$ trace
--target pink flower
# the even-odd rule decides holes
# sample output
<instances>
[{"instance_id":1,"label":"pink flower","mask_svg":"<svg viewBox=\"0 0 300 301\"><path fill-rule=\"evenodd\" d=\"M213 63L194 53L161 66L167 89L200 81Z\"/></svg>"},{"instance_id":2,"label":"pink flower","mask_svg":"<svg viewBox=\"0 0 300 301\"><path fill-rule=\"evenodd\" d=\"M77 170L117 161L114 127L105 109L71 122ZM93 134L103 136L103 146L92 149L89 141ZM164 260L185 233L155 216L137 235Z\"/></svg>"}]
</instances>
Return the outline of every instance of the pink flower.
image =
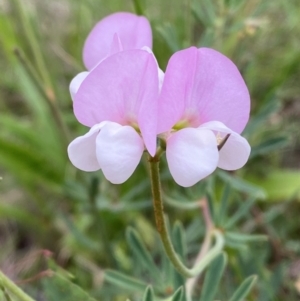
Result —
<instances>
[{"instance_id":1,"label":"pink flower","mask_svg":"<svg viewBox=\"0 0 300 301\"><path fill-rule=\"evenodd\" d=\"M126 181L134 171L140 160L145 147L153 157L156 151L157 121L158 114L157 112L159 88L158 81L157 63L152 53L142 50L126 50L110 56L104 60L90 71L76 93L73 104L75 115L79 122L91 128L89 132L71 142L68 148L68 155L74 166L85 171L95 171L101 169L108 180L116 184Z\"/></svg>"},{"instance_id":2,"label":"pink flower","mask_svg":"<svg viewBox=\"0 0 300 301\"><path fill-rule=\"evenodd\" d=\"M106 17L96 24L88 36L85 42L83 52L83 61L88 71L81 72L73 79L70 85L70 92L73 100L82 82L93 68L102 61L113 54L125 50L147 48L147 51L151 52L152 44L152 33L149 21L145 17L126 12L117 12Z\"/></svg>"},{"instance_id":3,"label":"pink flower","mask_svg":"<svg viewBox=\"0 0 300 301\"><path fill-rule=\"evenodd\" d=\"M172 56L168 64L159 101L158 134L166 139L167 144L166 155L170 171L174 179L179 185L187 187L193 185L210 174L218 167L228 170L234 170L242 167L248 159L250 152L250 147L247 141L239 135L248 121L250 108L250 97L246 86L237 68L230 60L220 53L212 49L191 47L176 53ZM228 139L218 152L218 144L230 134Z\"/></svg>"}]
</instances>

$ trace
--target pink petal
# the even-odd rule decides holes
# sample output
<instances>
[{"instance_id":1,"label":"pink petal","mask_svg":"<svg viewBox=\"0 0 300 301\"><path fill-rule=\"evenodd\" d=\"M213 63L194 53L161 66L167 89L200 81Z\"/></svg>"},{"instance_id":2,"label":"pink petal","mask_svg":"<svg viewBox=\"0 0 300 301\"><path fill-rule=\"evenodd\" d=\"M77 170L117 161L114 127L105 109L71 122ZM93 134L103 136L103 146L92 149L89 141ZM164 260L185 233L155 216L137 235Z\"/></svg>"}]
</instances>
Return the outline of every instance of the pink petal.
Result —
<instances>
[{"instance_id":1,"label":"pink petal","mask_svg":"<svg viewBox=\"0 0 300 301\"><path fill-rule=\"evenodd\" d=\"M150 47L145 46L141 48L143 49L141 50L144 50L153 55L155 60L157 64L158 71L159 85L159 91L161 90L164 79L164 75L165 75L163 71L160 69L157 61L153 53L152 49L148 48Z\"/></svg>"},{"instance_id":2,"label":"pink petal","mask_svg":"<svg viewBox=\"0 0 300 301\"><path fill-rule=\"evenodd\" d=\"M191 128L185 128L171 135L167 142L167 148L166 153L169 169L176 183L184 187L188 187L193 185L210 174L216 169L219 158L215 136L211 130L202 130Z\"/></svg>"},{"instance_id":3,"label":"pink petal","mask_svg":"<svg viewBox=\"0 0 300 301\"><path fill-rule=\"evenodd\" d=\"M144 145L142 139L132 127L128 126L122 126L116 123L108 122L102 129L96 140L97 148L97 157L105 176L111 183L118 184L125 182L133 173L139 163L144 150Z\"/></svg>"},{"instance_id":4,"label":"pink petal","mask_svg":"<svg viewBox=\"0 0 300 301\"><path fill-rule=\"evenodd\" d=\"M231 134L228 139L223 146L219 152L219 160L218 167L227 170L235 170L240 168L244 166L248 160L251 150L251 148L247 140L235 132L226 127L225 125L220 122L213 121L204 124L199 127L199 129L210 129L219 134L223 139L227 134Z\"/></svg>"},{"instance_id":5,"label":"pink petal","mask_svg":"<svg viewBox=\"0 0 300 301\"><path fill-rule=\"evenodd\" d=\"M120 39L118 35L118 34L115 33L113 37L113 40L110 47L109 56L121 51L123 51L123 47Z\"/></svg>"},{"instance_id":6,"label":"pink petal","mask_svg":"<svg viewBox=\"0 0 300 301\"><path fill-rule=\"evenodd\" d=\"M98 62L108 56L114 34L118 35L123 46L124 50L133 49L139 49L145 46L152 48L152 31L148 20L144 17L125 12L119 12L108 16L97 23L88 36L85 42L83 53L83 60L85 65L88 70L92 69Z\"/></svg>"},{"instance_id":7,"label":"pink petal","mask_svg":"<svg viewBox=\"0 0 300 301\"><path fill-rule=\"evenodd\" d=\"M186 87L189 83L189 68L187 71L186 69L189 65L189 58L192 54L192 48L182 51L176 52L170 59L168 63L164 78L164 80L159 99L159 110L158 129L158 133L166 132L170 130L183 116L185 108L185 99Z\"/></svg>"},{"instance_id":8,"label":"pink petal","mask_svg":"<svg viewBox=\"0 0 300 301\"><path fill-rule=\"evenodd\" d=\"M100 123L102 124L97 124L90 129L88 133L75 139L69 144L68 149L68 155L70 160L75 167L81 170L89 172L95 171L101 168L97 159L96 154L96 138L99 133L101 129L107 122Z\"/></svg>"},{"instance_id":9,"label":"pink petal","mask_svg":"<svg viewBox=\"0 0 300 301\"><path fill-rule=\"evenodd\" d=\"M80 86L83 81L87 76L90 73L86 71L85 71L76 75L72 80L69 87L70 92L72 100L74 100L76 94Z\"/></svg>"},{"instance_id":10,"label":"pink petal","mask_svg":"<svg viewBox=\"0 0 300 301\"><path fill-rule=\"evenodd\" d=\"M103 121L112 121L124 125L138 125L140 129L147 148L150 154L154 155L156 147L157 112L158 90L158 77L157 66L153 55L141 50L129 50L117 53L109 57L95 67L89 74L81 85L76 94L73 104L75 115L79 122L90 127Z\"/></svg>"},{"instance_id":11,"label":"pink petal","mask_svg":"<svg viewBox=\"0 0 300 301\"><path fill-rule=\"evenodd\" d=\"M163 85L159 104L160 108L160 115L159 119L158 132L162 132L167 131L179 121L183 119L187 120L191 126L196 127L205 122L217 120L223 123L228 127L239 133L243 130L249 118L250 104L250 99L248 90L240 73L232 61L220 53L212 49L204 48L197 49L191 46L191 48L176 52L171 58L168 64Z\"/></svg>"}]
</instances>

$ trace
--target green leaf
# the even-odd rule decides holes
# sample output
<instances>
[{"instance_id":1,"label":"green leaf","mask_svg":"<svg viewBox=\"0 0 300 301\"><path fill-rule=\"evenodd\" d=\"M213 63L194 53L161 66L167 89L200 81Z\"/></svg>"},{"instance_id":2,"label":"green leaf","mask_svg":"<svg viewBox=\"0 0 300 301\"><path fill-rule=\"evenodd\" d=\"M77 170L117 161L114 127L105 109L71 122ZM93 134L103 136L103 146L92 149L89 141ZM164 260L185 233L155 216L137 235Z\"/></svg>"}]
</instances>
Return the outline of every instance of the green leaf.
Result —
<instances>
[{"instance_id":1,"label":"green leaf","mask_svg":"<svg viewBox=\"0 0 300 301\"><path fill-rule=\"evenodd\" d=\"M152 286L148 286L145 291L145 292L143 296L143 301L155 301L154 291L153 290Z\"/></svg>"},{"instance_id":2,"label":"green leaf","mask_svg":"<svg viewBox=\"0 0 300 301\"><path fill-rule=\"evenodd\" d=\"M218 170L217 174L224 182L229 184L233 188L239 191L257 197L255 198L265 199L267 195L265 191L260 187L259 182L256 186L254 184L233 176L227 172L220 170Z\"/></svg>"},{"instance_id":3,"label":"green leaf","mask_svg":"<svg viewBox=\"0 0 300 301\"><path fill-rule=\"evenodd\" d=\"M182 224L180 221L176 221L172 230L172 241L176 252L180 257L182 259L183 263L185 262L186 254L185 234L184 231ZM173 275L174 273L174 286L175 288L185 284L185 278L175 270L174 269Z\"/></svg>"},{"instance_id":4,"label":"green leaf","mask_svg":"<svg viewBox=\"0 0 300 301\"><path fill-rule=\"evenodd\" d=\"M142 195L143 196L144 191L151 188L148 180L146 177L144 180L140 179L141 180L137 183L126 192L122 197L122 202L132 202L136 199Z\"/></svg>"},{"instance_id":5,"label":"green leaf","mask_svg":"<svg viewBox=\"0 0 300 301\"><path fill-rule=\"evenodd\" d=\"M175 249L178 254L184 261L186 254L185 238L184 235L185 237L183 226L181 222L180 221L176 221L173 228L172 235L172 239L174 246Z\"/></svg>"},{"instance_id":6,"label":"green leaf","mask_svg":"<svg viewBox=\"0 0 300 301\"><path fill-rule=\"evenodd\" d=\"M57 184L61 184L63 177L60 171L60 167L56 166L52 161L51 165L48 157L47 159L42 153L38 152L23 144L16 143L12 141L10 141L3 137L0 137L0 142L1 146L0 151L0 161L7 169L15 171L13 172L26 183L35 181L36 183L47 184L55 189L58 189Z\"/></svg>"},{"instance_id":7,"label":"green leaf","mask_svg":"<svg viewBox=\"0 0 300 301\"><path fill-rule=\"evenodd\" d=\"M200 301L213 301L214 298L217 292L218 286L224 271L227 261L227 257L225 253L222 253L214 259L214 260L209 267L208 271L206 273L203 286L201 293Z\"/></svg>"},{"instance_id":8,"label":"green leaf","mask_svg":"<svg viewBox=\"0 0 300 301\"><path fill-rule=\"evenodd\" d=\"M212 2L208 0L204 0L200 2L198 1L194 1L191 6L192 12L195 16L206 28L211 27L212 27L217 17L215 12L215 8Z\"/></svg>"},{"instance_id":9,"label":"green leaf","mask_svg":"<svg viewBox=\"0 0 300 301\"><path fill-rule=\"evenodd\" d=\"M243 301L248 294L255 283L257 279L257 276L253 275L255 276L251 276L244 280L242 283L234 293L230 300L228 301Z\"/></svg>"},{"instance_id":10,"label":"green leaf","mask_svg":"<svg viewBox=\"0 0 300 301\"><path fill-rule=\"evenodd\" d=\"M229 248L237 250L240 252L244 252L248 250L248 245L242 244L235 241L233 241L228 239L224 242L226 242L226 247Z\"/></svg>"},{"instance_id":11,"label":"green leaf","mask_svg":"<svg viewBox=\"0 0 300 301\"><path fill-rule=\"evenodd\" d=\"M72 282L68 279L64 277L59 273L52 272L54 273L49 277L43 278L43 284L45 288L44 291L48 301L55 301L59 300L68 301L80 301L84 300L89 301L97 301L93 298L81 288Z\"/></svg>"},{"instance_id":12,"label":"green leaf","mask_svg":"<svg viewBox=\"0 0 300 301\"><path fill-rule=\"evenodd\" d=\"M286 136L282 137L277 137L266 140L265 140L259 144L254 146L252 146L251 151L250 158L253 158L259 155L263 155L279 149L282 148L287 145L288 141L289 142Z\"/></svg>"},{"instance_id":13,"label":"green leaf","mask_svg":"<svg viewBox=\"0 0 300 301\"><path fill-rule=\"evenodd\" d=\"M183 287L179 287L175 292L171 298L171 301L183 301L184 294L184 290Z\"/></svg>"},{"instance_id":14,"label":"green leaf","mask_svg":"<svg viewBox=\"0 0 300 301\"><path fill-rule=\"evenodd\" d=\"M165 24L156 28L156 29L160 34L163 38L169 47L172 52L175 52L179 50L180 48L180 46L178 40L178 35L176 31L173 26L169 23L167 23Z\"/></svg>"},{"instance_id":15,"label":"green leaf","mask_svg":"<svg viewBox=\"0 0 300 301\"><path fill-rule=\"evenodd\" d=\"M209 209L210 214L212 218L213 222L215 222L216 211L215 206L216 208L215 203L215 195L210 192L208 192L206 196Z\"/></svg>"},{"instance_id":16,"label":"green leaf","mask_svg":"<svg viewBox=\"0 0 300 301\"><path fill-rule=\"evenodd\" d=\"M29 227L35 230L35 234L42 233L46 230L45 225L41 223L40 219L36 216L27 212L22 207L8 204L4 204L0 203L0 219L12 219L16 221L24 226Z\"/></svg>"},{"instance_id":17,"label":"green leaf","mask_svg":"<svg viewBox=\"0 0 300 301\"><path fill-rule=\"evenodd\" d=\"M250 158L253 158L259 155L264 155L277 150L284 147L288 144L289 141L287 137L285 136L283 137L277 137L266 140L265 140L259 144L252 147L251 146L251 151Z\"/></svg>"},{"instance_id":18,"label":"green leaf","mask_svg":"<svg viewBox=\"0 0 300 301\"><path fill-rule=\"evenodd\" d=\"M232 227L239 221L248 213L250 209L254 204L257 198L251 197L244 201L244 203L239 206L239 208L226 223L225 222L224 228L227 229Z\"/></svg>"},{"instance_id":19,"label":"green leaf","mask_svg":"<svg viewBox=\"0 0 300 301\"><path fill-rule=\"evenodd\" d=\"M106 281L110 283L118 286L125 289L136 292L139 291L139 292L143 292L147 289L147 284L143 282L132 277L128 276L116 271L110 270L106 270L104 274L104 277Z\"/></svg>"},{"instance_id":20,"label":"green leaf","mask_svg":"<svg viewBox=\"0 0 300 301\"><path fill-rule=\"evenodd\" d=\"M129 245L138 263L146 269L151 274L154 279L160 279L160 273L155 264L150 253L147 249L136 230L132 229L134 228L129 227L126 231L126 237Z\"/></svg>"},{"instance_id":21,"label":"green leaf","mask_svg":"<svg viewBox=\"0 0 300 301\"><path fill-rule=\"evenodd\" d=\"M268 174L267 176L263 177L254 177L249 176L247 179L255 185L260 185L266 192L268 196L268 200L272 200L276 201L280 200L284 200L292 198L300 200L300 185L299 187L300 179L300 172L296 170L282 169L276 169Z\"/></svg>"},{"instance_id":22,"label":"green leaf","mask_svg":"<svg viewBox=\"0 0 300 301\"><path fill-rule=\"evenodd\" d=\"M243 135L249 135L254 134L257 130L261 129L262 125L266 123L270 115L280 110L281 104L279 100L272 97L268 99L268 100L261 108L259 112L251 118L245 129L243 133Z\"/></svg>"},{"instance_id":23,"label":"green leaf","mask_svg":"<svg viewBox=\"0 0 300 301\"><path fill-rule=\"evenodd\" d=\"M10 17L9 14L5 14L1 12L0 25L1 30L0 33L1 49L3 50L3 54L6 55L6 59L9 59L10 62L13 63L15 59L12 50L18 43L16 35L14 29L14 24L11 19L11 15Z\"/></svg>"},{"instance_id":24,"label":"green leaf","mask_svg":"<svg viewBox=\"0 0 300 301\"><path fill-rule=\"evenodd\" d=\"M254 235L244 234L232 232L225 232L225 236L226 240L232 241L235 242L242 244L249 243L249 242L266 241L268 240L268 237L265 235Z\"/></svg>"},{"instance_id":25,"label":"green leaf","mask_svg":"<svg viewBox=\"0 0 300 301\"><path fill-rule=\"evenodd\" d=\"M178 194L176 198L178 199L178 200L165 194L164 194L163 198L167 205L169 205L172 207L182 210L192 210L199 209L199 201L190 201L190 199L185 196L181 195Z\"/></svg>"},{"instance_id":26,"label":"green leaf","mask_svg":"<svg viewBox=\"0 0 300 301\"><path fill-rule=\"evenodd\" d=\"M228 202L231 191L231 187L227 182L224 188L221 200L218 214L217 219L217 223L218 225L222 225L224 221L226 215Z\"/></svg>"},{"instance_id":27,"label":"green leaf","mask_svg":"<svg viewBox=\"0 0 300 301\"><path fill-rule=\"evenodd\" d=\"M61 276L63 278L70 280L70 281L74 279L74 275L67 271L57 264L55 260L51 257L47 257L46 260L48 268L48 271L49 269L50 273L54 273Z\"/></svg>"},{"instance_id":28,"label":"green leaf","mask_svg":"<svg viewBox=\"0 0 300 301\"><path fill-rule=\"evenodd\" d=\"M87 249L92 250L96 252L99 250L100 246L99 241L94 240L89 237L83 233L83 232L78 226L70 217L65 214L60 214L61 220L63 221L67 228L75 239L78 244L83 247Z\"/></svg>"}]
</instances>

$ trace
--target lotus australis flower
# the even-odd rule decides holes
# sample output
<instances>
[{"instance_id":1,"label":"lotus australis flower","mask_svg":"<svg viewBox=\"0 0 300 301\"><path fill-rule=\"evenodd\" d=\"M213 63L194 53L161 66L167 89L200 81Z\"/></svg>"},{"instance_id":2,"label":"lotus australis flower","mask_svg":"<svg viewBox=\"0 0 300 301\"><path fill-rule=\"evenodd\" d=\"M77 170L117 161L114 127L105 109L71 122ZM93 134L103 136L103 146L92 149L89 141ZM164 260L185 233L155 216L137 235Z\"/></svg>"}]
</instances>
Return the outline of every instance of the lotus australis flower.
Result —
<instances>
[{"instance_id":1,"label":"lotus australis flower","mask_svg":"<svg viewBox=\"0 0 300 301\"><path fill-rule=\"evenodd\" d=\"M152 33L149 21L145 17L126 12L117 12L106 17L96 24L86 39L83 51L83 61L88 71L81 72L73 79L70 85L70 92L73 100L82 82L93 68L102 61L113 54L125 50L146 48L149 51L151 51L152 45Z\"/></svg>"},{"instance_id":2,"label":"lotus australis flower","mask_svg":"<svg viewBox=\"0 0 300 301\"><path fill-rule=\"evenodd\" d=\"M95 171L101 169L108 180L116 184L126 181L134 171L140 160L145 147L153 157L156 151L156 142L158 93L159 89L158 80L157 63L152 53L142 50L126 50L110 56L92 69L81 84L74 98L73 106L75 115L79 122L91 128L88 133L72 141L68 148L68 155L74 166L85 171Z\"/></svg>"},{"instance_id":3,"label":"lotus australis flower","mask_svg":"<svg viewBox=\"0 0 300 301\"><path fill-rule=\"evenodd\" d=\"M159 101L159 110L158 133L162 137L166 139L166 155L170 171L174 179L179 185L187 187L191 186L210 174L218 167L227 170L234 170L242 167L248 159L250 152L250 147L247 141L239 135L243 130L249 118L250 100L247 88L237 68L227 57L212 49L191 47L191 48L177 52L171 58L168 64Z\"/></svg>"}]
</instances>

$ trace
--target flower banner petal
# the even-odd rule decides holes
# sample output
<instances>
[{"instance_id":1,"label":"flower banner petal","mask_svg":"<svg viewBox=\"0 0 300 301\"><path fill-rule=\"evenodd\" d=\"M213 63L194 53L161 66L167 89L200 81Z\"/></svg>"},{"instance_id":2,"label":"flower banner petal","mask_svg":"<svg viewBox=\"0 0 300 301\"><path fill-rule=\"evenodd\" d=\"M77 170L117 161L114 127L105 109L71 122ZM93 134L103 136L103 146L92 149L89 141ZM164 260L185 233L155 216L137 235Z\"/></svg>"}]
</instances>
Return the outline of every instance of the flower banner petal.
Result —
<instances>
[{"instance_id":1,"label":"flower banner petal","mask_svg":"<svg viewBox=\"0 0 300 301\"><path fill-rule=\"evenodd\" d=\"M184 187L188 187L193 185L210 174L216 169L219 155L218 153L216 139L212 131L192 128L185 128L171 135L167 140L167 148L166 153L169 169L176 183Z\"/></svg>"},{"instance_id":2,"label":"flower banner petal","mask_svg":"<svg viewBox=\"0 0 300 301\"><path fill-rule=\"evenodd\" d=\"M216 120L221 122L234 131L238 133L242 132L249 119L250 107L250 96L246 85L239 71L233 62L228 58L222 54L212 49L206 48L201 48L197 50L197 54L199 67L196 72L195 77L195 82L191 101L193 102L195 98L201 96L201 101L198 101L198 111L201 115L201 123L208 121L212 121Z\"/></svg>"},{"instance_id":3,"label":"flower banner petal","mask_svg":"<svg viewBox=\"0 0 300 301\"><path fill-rule=\"evenodd\" d=\"M87 69L90 70L101 60L108 56L113 38L114 34L118 34L124 50L135 49L139 49L145 46L152 48L152 33L149 21L145 17L126 12L117 12L106 17L96 24L86 39L83 51L83 60Z\"/></svg>"},{"instance_id":4,"label":"flower banner petal","mask_svg":"<svg viewBox=\"0 0 300 301\"><path fill-rule=\"evenodd\" d=\"M153 55L143 50L127 50L115 54L109 57L95 67L84 80L76 94L73 105L75 115L79 122L87 126L92 126L103 121L110 121L125 125L138 125L140 129L148 151L153 155L156 147L157 112L158 92L158 76L157 65Z\"/></svg>"},{"instance_id":5,"label":"flower banner petal","mask_svg":"<svg viewBox=\"0 0 300 301\"><path fill-rule=\"evenodd\" d=\"M105 176L111 183L118 184L125 182L133 173L139 163L144 150L144 145L142 140L138 133L130 126L122 126L116 123L108 122L102 129L96 140L96 149L97 157Z\"/></svg>"},{"instance_id":6,"label":"flower banner petal","mask_svg":"<svg viewBox=\"0 0 300 301\"><path fill-rule=\"evenodd\" d=\"M71 142L68 147L68 155L70 160L75 167L81 170L89 172L95 171L101 168L96 156L96 138L99 133L101 129L107 122L103 122L94 126L90 129L88 133L82 136L78 137Z\"/></svg>"},{"instance_id":7,"label":"flower banner petal","mask_svg":"<svg viewBox=\"0 0 300 301\"><path fill-rule=\"evenodd\" d=\"M113 38L110 49L109 54L110 55L112 55L118 52L123 51L123 47L120 39L118 35L118 34L115 33L113 37Z\"/></svg>"},{"instance_id":8,"label":"flower banner petal","mask_svg":"<svg viewBox=\"0 0 300 301\"><path fill-rule=\"evenodd\" d=\"M220 122L215 121L209 122L204 124L199 127L199 129L203 128L210 129L219 134L223 139L227 134L231 134L219 152L219 160L218 167L227 170L235 170L240 168L244 166L248 160L251 150L251 148L247 140L235 132L226 127L225 125Z\"/></svg>"},{"instance_id":9,"label":"flower banner petal","mask_svg":"<svg viewBox=\"0 0 300 301\"><path fill-rule=\"evenodd\" d=\"M171 58L168 64L163 85L159 104L161 113L159 120L159 133L170 129L179 119L188 121L191 126L196 127L205 122L217 120L220 121L230 128L239 133L243 130L249 118L250 106L250 99L248 90L244 81L239 71L232 61L222 54L212 49L191 47L191 48L176 52Z\"/></svg>"}]
</instances>

